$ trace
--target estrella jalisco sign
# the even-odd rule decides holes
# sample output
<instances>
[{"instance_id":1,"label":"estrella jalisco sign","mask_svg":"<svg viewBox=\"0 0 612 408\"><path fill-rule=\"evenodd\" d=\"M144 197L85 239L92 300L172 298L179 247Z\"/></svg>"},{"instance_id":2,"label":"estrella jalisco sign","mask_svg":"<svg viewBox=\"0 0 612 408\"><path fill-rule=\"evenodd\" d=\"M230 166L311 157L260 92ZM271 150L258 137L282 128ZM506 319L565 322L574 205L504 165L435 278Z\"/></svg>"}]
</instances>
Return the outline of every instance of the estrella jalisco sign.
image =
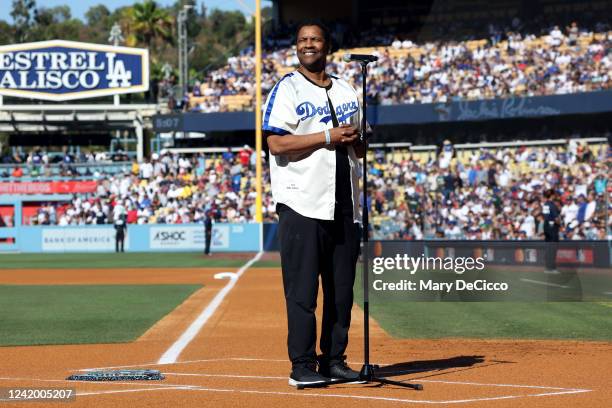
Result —
<instances>
[{"instance_id":1,"label":"estrella jalisco sign","mask_svg":"<svg viewBox=\"0 0 612 408\"><path fill-rule=\"evenodd\" d=\"M147 49L132 48L58 40L46 41L14 45L0 46L0 95L13 96L54 101L62 101L103 96L147 91L149 87L149 57Z\"/></svg>"}]
</instances>

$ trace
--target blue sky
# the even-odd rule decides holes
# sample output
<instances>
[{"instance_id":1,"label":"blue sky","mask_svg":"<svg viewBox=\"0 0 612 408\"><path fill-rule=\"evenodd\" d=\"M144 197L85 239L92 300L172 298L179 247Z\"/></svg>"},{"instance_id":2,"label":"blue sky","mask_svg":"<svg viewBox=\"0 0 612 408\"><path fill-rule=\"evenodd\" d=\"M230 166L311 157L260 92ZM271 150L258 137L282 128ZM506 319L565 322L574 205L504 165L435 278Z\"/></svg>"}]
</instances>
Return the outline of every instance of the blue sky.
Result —
<instances>
[{"instance_id":1,"label":"blue sky","mask_svg":"<svg viewBox=\"0 0 612 408\"><path fill-rule=\"evenodd\" d=\"M117 8L139 2L132 0L45 0L36 0L37 7L43 6L49 8L61 5L70 4L72 16L84 20L84 15L90 7L101 3L106 5L111 11ZM217 8L225 10L240 10L245 12L244 8L239 0L197 0L198 9L203 2L208 9ZM12 18L10 15L12 0L0 0L0 20L4 20L12 23ZM243 0L242 3L252 12L255 8L255 0ZM165 5L163 6L174 4L175 0L156 0L158 4ZM269 5L269 1L262 1L262 6Z\"/></svg>"}]
</instances>

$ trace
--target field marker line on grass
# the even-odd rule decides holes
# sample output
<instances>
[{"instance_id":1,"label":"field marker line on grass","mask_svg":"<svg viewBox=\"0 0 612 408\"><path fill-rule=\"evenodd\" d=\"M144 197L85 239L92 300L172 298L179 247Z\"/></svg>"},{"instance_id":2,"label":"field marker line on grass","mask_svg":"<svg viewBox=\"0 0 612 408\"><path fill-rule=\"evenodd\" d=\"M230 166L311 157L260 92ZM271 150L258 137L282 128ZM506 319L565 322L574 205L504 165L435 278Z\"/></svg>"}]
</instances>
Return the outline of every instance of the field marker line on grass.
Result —
<instances>
[{"instance_id":1,"label":"field marker line on grass","mask_svg":"<svg viewBox=\"0 0 612 408\"><path fill-rule=\"evenodd\" d=\"M542 285L548 286L562 288L567 289L570 287L568 286L563 285L547 282L534 280L523 278L519 279L524 282L532 283Z\"/></svg>"},{"instance_id":2,"label":"field marker line on grass","mask_svg":"<svg viewBox=\"0 0 612 408\"><path fill-rule=\"evenodd\" d=\"M255 256L239 269L237 273L227 272L219 273L215 275L215 279L220 279L229 278L229 282L223 288L213 299L180 337L161 357L158 362L160 364L169 364L175 362L181 353L199 332L209 319L215 312L229 292L233 289L237 281L249 267L259 260L264 252L258 252Z\"/></svg>"}]
</instances>

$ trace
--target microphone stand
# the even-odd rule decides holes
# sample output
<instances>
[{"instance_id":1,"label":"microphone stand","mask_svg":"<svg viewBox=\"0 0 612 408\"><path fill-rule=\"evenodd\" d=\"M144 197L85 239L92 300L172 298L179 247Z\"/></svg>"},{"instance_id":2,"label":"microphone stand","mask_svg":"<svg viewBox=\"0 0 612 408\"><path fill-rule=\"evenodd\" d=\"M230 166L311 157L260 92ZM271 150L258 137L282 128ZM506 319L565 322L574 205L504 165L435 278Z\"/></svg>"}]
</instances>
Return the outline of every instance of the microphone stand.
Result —
<instances>
[{"instance_id":1,"label":"microphone stand","mask_svg":"<svg viewBox=\"0 0 612 408\"><path fill-rule=\"evenodd\" d=\"M298 385L296 389L313 388L322 388L330 385L350 383L377 383L382 385L386 384L391 385L418 390L423 390L422 384L416 384L390 380L384 377L377 376L376 371L381 367L370 363L369 354L370 349L369 338L369 286L368 277L369 255L367 244L369 240L369 218L367 202L368 191L367 186L367 159L368 141L366 136L367 126L366 96L367 64L373 61L363 60L359 60L362 70L362 102L361 141L364 145L364 155L362 159L363 183L362 234L362 275L364 298L363 306L364 320L364 363L360 371L358 380L341 379L309 384Z\"/></svg>"}]
</instances>

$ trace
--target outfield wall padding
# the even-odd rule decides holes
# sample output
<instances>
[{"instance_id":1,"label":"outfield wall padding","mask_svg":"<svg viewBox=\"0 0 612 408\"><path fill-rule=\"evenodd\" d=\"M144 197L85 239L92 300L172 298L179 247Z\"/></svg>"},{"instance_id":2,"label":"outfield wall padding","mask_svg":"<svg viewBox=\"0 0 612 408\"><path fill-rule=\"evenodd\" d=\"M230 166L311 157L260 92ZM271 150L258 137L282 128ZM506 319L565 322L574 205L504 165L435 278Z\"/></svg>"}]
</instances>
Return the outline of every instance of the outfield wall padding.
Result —
<instances>
[{"instance_id":1,"label":"outfield wall padding","mask_svg":"<svg viewBox=\"0 0 612 408\"><path fill-rule=\"evenodd\" d=\"M89 225L87 226L23 226L12 228L15 243L3 249L0 244L0 252L51 253L76 252L113 252L115 248L115 228L111 225ZM156 224L154 225L128 225L128 230L125 242L125 251L140 252L191 252L204 251L205 239L204 228L203 224ZM254 252L259 251L260 243L259 224L221 224L213 224L213 232L210 249L214 252Z\"/></svg>"}]
</instances>

